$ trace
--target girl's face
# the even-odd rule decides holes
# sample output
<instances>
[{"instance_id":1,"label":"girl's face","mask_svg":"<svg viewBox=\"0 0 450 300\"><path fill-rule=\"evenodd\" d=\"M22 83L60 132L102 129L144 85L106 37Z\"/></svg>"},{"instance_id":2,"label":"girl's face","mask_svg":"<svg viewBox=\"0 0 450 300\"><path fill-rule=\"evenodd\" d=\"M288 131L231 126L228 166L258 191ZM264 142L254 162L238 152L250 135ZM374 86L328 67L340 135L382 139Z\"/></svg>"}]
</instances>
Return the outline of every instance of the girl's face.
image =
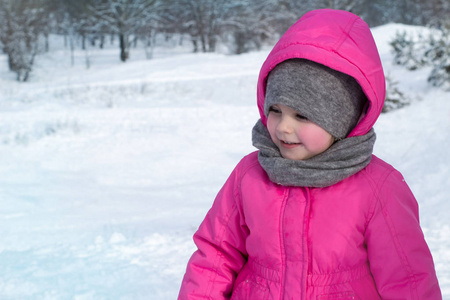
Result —
<instances>
[{"instance_id":1,"label":"girl's face","mask_svg":"<svg viewBox=\"0 0 450 300\"><path fill-rule=\"evenodd\" d=\"M280 104L276 104L270 107L268 116L267 127L272 140L279 149L283 158L294 160L306 160L325 151L333 144L334 140L331 134L316 124L309 120L293 109L287 106Z\"/></svg>"}]
</instances>

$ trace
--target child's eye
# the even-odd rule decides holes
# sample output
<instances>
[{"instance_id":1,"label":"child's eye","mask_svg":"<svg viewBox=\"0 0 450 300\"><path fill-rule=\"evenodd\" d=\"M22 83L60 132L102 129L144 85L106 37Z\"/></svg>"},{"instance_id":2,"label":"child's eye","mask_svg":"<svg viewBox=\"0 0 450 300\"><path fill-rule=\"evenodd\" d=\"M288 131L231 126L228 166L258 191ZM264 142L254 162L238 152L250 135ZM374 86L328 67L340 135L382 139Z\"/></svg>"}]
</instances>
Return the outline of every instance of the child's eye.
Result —
<instances>
[{"instance_id":1,"label":"child's eye","mask_svg":"<svg viewBox=\"0 0 450 300\"><path fill-rule=\"evenodd\" d=\"M296 114L296 118L302 120L308 120L308 118L302 115L298 114Z\"/></svg>"},{"instance_id":2,"label":"child's eye","mask_svg":"<svg viewBox=\"0 0 450 300\"><path fill-rule=\"evenodd\" d=\"M269 112L280 113L281 113L281 110L276 107L271 106L269 109Z\"/></svg>"}]
</instances>

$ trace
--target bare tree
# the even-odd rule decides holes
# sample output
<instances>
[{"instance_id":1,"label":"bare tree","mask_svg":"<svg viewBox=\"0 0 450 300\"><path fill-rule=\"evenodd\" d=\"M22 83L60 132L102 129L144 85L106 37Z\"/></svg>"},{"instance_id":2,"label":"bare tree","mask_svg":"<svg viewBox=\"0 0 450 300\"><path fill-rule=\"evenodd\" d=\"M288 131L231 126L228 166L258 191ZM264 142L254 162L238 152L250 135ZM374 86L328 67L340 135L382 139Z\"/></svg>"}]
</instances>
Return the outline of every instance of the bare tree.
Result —
<instances>
[{"instance_id":1,"label":"bare tree","mask_svg":"<svg viewBox=\"0 0 450 300\"><path fill-rule=\"evenodd\" d=\"M120 47L120 59L125 62L129 57L131 41L131 37L139 32L141 28L145 27L148 23L157 19L158 17L157 11L161 2L157 0L110 0L108 1L98 1L90 6L90 14L94 16L97 22L103 25L119 37Z\"/></svg>"},{"instance_id":2,"label":"bare tree","mask_svg":"<svg viewBox=\"0 0 450 300\"><path fill-rule=\"evenodd\" d=\"M277 6L277 0L240 0L234 2L234 7L230 8L230 13L225 20L222 21L220 37L225 40L232 53L239 54L253 50L259 50L265 41L269 40L277 34L277 30L286 18L279 8L274 10ZM281 30L284 31L286 27Z\"/></svg>"},{"instance_id":3,"label":"bare tree","mask_svg":"<svg viewBox=\"0 0 450 300\"><path fill-rule=\"evenodd\" d=\"M190 35L194 47L194 51L197 51L201 47L201 52L214 52L216 49L217 42L223 28L228 25L228 22L235 8L239 5L239 1L219 0L180 0L175 11L178 13L181 24L182 30Z\"/></svg>"}]
</instances>

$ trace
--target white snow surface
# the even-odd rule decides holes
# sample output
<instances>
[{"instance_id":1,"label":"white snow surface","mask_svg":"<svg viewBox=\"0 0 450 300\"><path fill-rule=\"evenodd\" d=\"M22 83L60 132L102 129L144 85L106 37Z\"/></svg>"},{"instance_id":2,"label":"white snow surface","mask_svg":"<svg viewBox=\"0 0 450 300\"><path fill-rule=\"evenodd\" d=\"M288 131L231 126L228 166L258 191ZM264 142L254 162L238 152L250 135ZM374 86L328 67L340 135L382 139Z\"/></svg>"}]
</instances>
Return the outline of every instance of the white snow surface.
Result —
<instances>
[{"instance_id":1,"label":"white snow surface","mask_svg":"<svg viewBox=\"0 0 450 300\"><path fill-rule=\"evenodd\" d=\"M38 57L30 82L18 84L7 68L7 58L0 53L0 299L157 299L176 299L188 259L195 249L192 236L212 203L216 194L234 167L243 156L255 150L251 144L251 130L258 117L256 105L256 83L259 70L270 49L237 56L218 54L192 54L185 48L156 48L153 59L146 61L143 50L132 49L130 61L121 64L117 47L100 50L76 51L72 67L69 52L55 37L50 52ZM410 106L380 116L375 128L377 133L375 154L396 167L403 174L419 202L421 223L434 260L444 299L450 299L450 167L449 150L450 108L449 93L428 85L426 79L430 69L423 69L413 72L392 64L392 56L388 43L397 30L424 30L418 27L390 24L373 29L386 73L399 82L399 88L414 100ZM86 58L90 58L90 69L86 68Z\"/></svg>"}]
</instances>

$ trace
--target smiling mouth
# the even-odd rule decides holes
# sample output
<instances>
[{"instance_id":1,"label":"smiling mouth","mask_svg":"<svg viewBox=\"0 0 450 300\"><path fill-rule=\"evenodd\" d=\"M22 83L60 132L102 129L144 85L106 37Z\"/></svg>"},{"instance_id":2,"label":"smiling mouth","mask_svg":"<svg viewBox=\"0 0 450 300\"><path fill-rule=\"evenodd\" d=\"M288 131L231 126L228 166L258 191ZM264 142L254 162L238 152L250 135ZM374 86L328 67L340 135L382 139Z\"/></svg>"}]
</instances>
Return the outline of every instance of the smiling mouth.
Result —
<instances>
[{"instance_id":1,"label":"smiling mouth","mask_svg":"<svg viewBox=\"0 0 450 300\"><path fill-rule=\"evenodd\" d=\"M296 147L297 146L301 145L301 143L295 142L289 142L281 140L280 141L282 146L288 148Z\"/></svg>"}]
</instances>

